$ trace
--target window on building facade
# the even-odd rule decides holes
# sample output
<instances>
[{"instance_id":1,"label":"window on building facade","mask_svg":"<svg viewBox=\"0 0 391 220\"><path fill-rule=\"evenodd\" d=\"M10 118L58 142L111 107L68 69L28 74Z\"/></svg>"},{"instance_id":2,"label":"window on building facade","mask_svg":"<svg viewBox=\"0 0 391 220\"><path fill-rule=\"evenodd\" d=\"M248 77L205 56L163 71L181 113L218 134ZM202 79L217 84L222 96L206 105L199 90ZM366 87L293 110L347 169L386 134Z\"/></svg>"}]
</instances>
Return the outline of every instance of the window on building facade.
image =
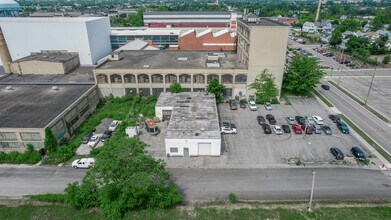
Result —
<instances>
[{"instance_id":1,"label":"window on building facade","mask_svg":"<svg viewBox=\"0 0 391 220\"><path fill-rule=\"evenodd\" d=\"M223 91L222 96L228 98L228 97L232 97L232 89L230 88L225 88Z\"/></svg>"},{"instance_id":2,"label":"window on building facade","mask_svg":"<svg viewBox=\"0 0 391 220\"><path fill-rule=\"evenodd\" d=\"M207 82L209 83L212 79L216 79L219 80L219 76L216 74L209 74L207 77Z\"/></svg>"},{"instance_id":3,"label":"window on building facade","mask_svg":"<svg viewBox=\"0 0 391 220\"><path fill-rule=\"evenodd\" d=\"M173 74L167 74L165 77L165 79L166 83L170 84L176 82L177 82L177 76Z\"/></svg>"},{"instance_id":4,"label":"window on building facade","mask_svg":"<svg viewBox=\"0 0 391 220\"><path fill-rule=\"evenodd\" d=\"M193 88L193 92L205 92L205 88Z\"/></svg>"},{"instance_id":5,"label":"window on building facade","mask_svg":"<svg viewBox=\"0 0 391 220\"><path fill-rule=\"evenodd\" d=\"M9 148L15 148L19 147L19 143L17 142L0 142L0 147Z\"/></svg>"},{"instance_id":6,"label":"window on building facade","mask_svg":"<svg viewBox=\"0 0 391 220\"><path fill-rule=\"evenodd\" d=\"M42 138L40 133L38 132L22 132L21 134L20 132L21 139L24 141L42 141Z\"/></svg>"},{"instance_id":7,"label":"window on building facade","mask_svg":"<svg viewBox=\"0 0 391 220\"><path fill-rule=\"evenodd\" d=\"M246 84L247 82L247 76L243 74L239 74L235 76L235 83L238 84Z\"/></svg>"},{"instance_id":8,"label":"window on building facade","mask_svg":"<svg viewBox=\"0 0 391 220\"><path fill-rule=\"evenodd\" d=\"M148 88L139 88L139 92L140 96L147 96L152 95L150 93L150 89Z\"/></svg>"},{"instance_id":9,"label":"window on building facade","mask_svg":"<svg viewBox=\"0 0 391 220\"><path fill-rule=\"evenodd\" d=\"M29 144L31 145L35 148L43 148L44 146L43 142L27 142L23 143L26 148Z\"/></svg>"},{"instance_id":10,"label":"window on building facade","mask_svg":"<svg viewBox=\"0 0 391 220\"><path fill-rule=\"evenodd\" d=\"M136 83L135 76L132 74L125 74L124 77L124 83Z\"/></svg>"},{"instance_id":11,"label":"window on building facade","mask_svg":"<svg viewBox=\"0 0 391 220\"><path fill-rule=\"evenodd\" d=\"M0 135L0 140L17 140L16 133L12 132L1 132Z\"/></svg>"},{"instance_id":12,"label":"window on building facade","mask_svg":"<svg viewBox=\"0 0 391 220\"><path fill-rule=\"evenodd\" d=\"M160 74L153 74L152 77L152 83L163 83L163 76Z\"/></svg>"},{"instance_id":13,"label":"window on building facade","mask_svg":"<svg viewBox=\"0 0 391 220\"><path fill-rule=\"evenodd\" d=\"M152 88L152 95L156 95L154 96L159 97L160 93L164 91L164 89L162 88Z\"/></svg>"},{"instance_id":14,"label":"window on building facade","mask_svg":"<svg viewBox=\"0 0 391 220\"><path fill-rule=\"evenodd\" d=\"M149 75L145 74L142 74L138 75L138 83L149 83Z\"/></svg>"},{"instance_id":15,"label":"window on building facade","mask_svg":"<svg viewBox=\"0 0 391 220\"><path fill-rule=\"evenodd\" d=\"M228 84L232 84L233 82L233 76L230 74L223 74L221 79L222 81L222 83Z\"/></svg>"},{"instance_id":16,"label":"window on building facade","mask_svg":"<svg viewBox=\"0 0 391 220\"><path fill-rule=\"evenodd\" d=\"M135 88L125 88L125 90L126 94L135 95L137 94L137 89Z\"/></svg>"},{"instance_id":17,"label":"window on building facade","mask_svg":"<svg viewBox=\"0 0 391 220\"><path fill-rule=\"evenodd\" d=\"M179 77L179 83L186 83L184 84L188 83L191 83L191 76L188 74L181 74Z\"/></svg>"},{"instance_id":18,"label":"window on building facade","mask_svg":"<svg viewBox=\"0 0 391 220\"><path fill-rule=\"evenodd\" d=\"M178 153L178 148L176 147L174 148L170 148L170 153Z\"/></svg>"},{"instance_id":19,"label":"window on building facade","mask_svg":"<svg viewBox=\"0 0 391 220\"><path fill-rule=\"evenodd\" d=\"M112 84L117 84L122 83L122 80L121 75L117 74L112 74L111 76L110 74L110 79Z\"/></svg>"},{"instance_id":20,"label":"window on building facade","mask_svg":"<svg viewBox=\"0 0 391 220\"><path fill-rule=\"evenodd\" d=\"M204 84L205 82L205 76L202 74L195 74L193 77L193 82L199 84Z\"/></svg>"},{"instance_id":21,"label":"window on building facade","mask_svg":"<svg viewBox=\"0 0 391 220\"><path fill-rule=\"evenodd\" d=\"M107 75L103 74L99 74L97 75L96 76L98 85L99 84L106 84L108 83L108 79Z\"/></svg>"}]
</instances>

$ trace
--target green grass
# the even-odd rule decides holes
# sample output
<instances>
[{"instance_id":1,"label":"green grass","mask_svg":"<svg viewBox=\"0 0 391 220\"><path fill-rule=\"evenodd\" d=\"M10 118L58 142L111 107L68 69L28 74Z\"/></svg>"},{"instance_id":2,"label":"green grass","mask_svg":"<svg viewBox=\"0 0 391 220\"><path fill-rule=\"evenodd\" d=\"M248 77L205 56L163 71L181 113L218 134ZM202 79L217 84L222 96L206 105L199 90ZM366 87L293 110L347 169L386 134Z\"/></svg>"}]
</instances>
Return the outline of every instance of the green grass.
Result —
<instances>
[{"instance_id":1,"label":"green grass","mask_svg":"<svg viewBox=\"0 0 391 220\"><path fill-rule=\"evenodd\" d=\"M378 112L366 105L365 104L362 100L358 99L357 97L353 95L349 92L344 89L336 84L335 82L331 81L328 82L333 85L345 94L361 105L363 106L369 111L375 115L386 123L390 123L390 121L388 119Z\"/></svg>"},{"instance_id":2,"label":"green grass","mask_svg":"<svg viewBox=\"0 0 391 220\"><path fill-rule=\"evenodd\" d=\"M163 220L190 219L211 219L216 220L235 219L239 220L256 219L301 219L306 220L310 219L323 220L369 220L378 220L391 219L391 208L384 206L377 206L375 207L352 207L334 208L326 207L314 208L314 211L310 213L305 210L292 208L283 208L265 209L261 208L247 209L243 208L239 209L220 209L206 208L184 209L177 208L164 210L158 209L152 209L128 212L123 219L140 219L144 220L155 219ZM29 219L73 220L84 219L92 219L96 220L105 219L98 210L79 210L60 205L44 205L38 206L26 205L22 205L17 207L12 207L0 206L1 220L12 220L16 219L20 220Z\"/></svg>"},{"instance_id":3,"label":"green grass","mask_svg":"<svg viewBox=\"0 0 391 220\"><path fill-rule=\"evenodd\" d=\"M313 92L325 103L328 107L333 107L335 106L331 104L333 103L331 103L322 95L316 90L314 88Z\"/></svg>"},{"instance_id":4,"label":"green grass","mask_svg":"<svg viewBox=\"0 0 391 220\"><path fill-rule=\"evenodd\" d=\"M377 144L364 132L353 123L346 117L344 115L340 115L341 119L344 121L357 133L369 144L379 153L388 161L391 162L391 156L385 151Z\"/></svg>"}]
</instances>

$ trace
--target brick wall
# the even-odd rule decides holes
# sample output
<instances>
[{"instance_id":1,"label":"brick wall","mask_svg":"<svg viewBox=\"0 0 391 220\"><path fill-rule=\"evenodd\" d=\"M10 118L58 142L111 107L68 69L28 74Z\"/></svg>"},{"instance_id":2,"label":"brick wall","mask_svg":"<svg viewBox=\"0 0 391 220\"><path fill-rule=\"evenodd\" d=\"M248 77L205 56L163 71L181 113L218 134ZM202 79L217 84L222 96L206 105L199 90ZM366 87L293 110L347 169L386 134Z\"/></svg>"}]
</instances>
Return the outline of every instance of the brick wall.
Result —
<instances>
[{"instance_id":1,"label":"brick wall","mask_svg":"<svg viewBox=\"0 0 391 220\"><path fill-rule=\"evenodd\" d=\"M205 46L204 43L215 44L236 44L236 37L231 37L229 33L225 33L219 36L215 37L214 38L213 34L210 32L197 38L194 32L181 37L178 39L179 43L179 50L209 50L220 51L218 50L227 51L233 51L237 50L235 45L231 46Z\"/></svg>"}]
</instances>

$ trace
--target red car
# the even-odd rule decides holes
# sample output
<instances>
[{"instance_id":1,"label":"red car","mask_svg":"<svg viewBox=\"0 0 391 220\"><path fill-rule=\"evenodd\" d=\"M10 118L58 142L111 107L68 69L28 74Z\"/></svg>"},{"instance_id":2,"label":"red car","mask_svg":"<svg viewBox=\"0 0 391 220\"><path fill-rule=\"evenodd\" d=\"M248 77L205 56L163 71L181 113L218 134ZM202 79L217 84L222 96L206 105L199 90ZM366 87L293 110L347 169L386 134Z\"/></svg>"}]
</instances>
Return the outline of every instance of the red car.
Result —
<instances>
[{"instance_id":1,"label":"red car","mask_svg":"<svg viewBox=\"0 0 391 220\"><path fill-rule=\"evenodd\" d=\"M302 130L300 126L297 124L292 124L291 127L294 133L297 134L302 134Z\"/></svg>"},{"instance_id":2,"label":"red car","mask_svg":"<svg viewBox=\"0 0 391 220\"><path fill-rule=\"evenodd\" d=\"M340 57L336 58L337 63L338 62L342 62L346 60L346 58L344 57Z\"/></svg>"},{"instance_id":3,"label":"red car","mask_svg":"<svg viewBox=\"0 0 391 220\"><path fill-rule=\"evenodd\" d=\"M321 49L316 52L320 53L324 54L322 53L328 52L326 50L322 49Z\"/></svg>"}]
</instances>

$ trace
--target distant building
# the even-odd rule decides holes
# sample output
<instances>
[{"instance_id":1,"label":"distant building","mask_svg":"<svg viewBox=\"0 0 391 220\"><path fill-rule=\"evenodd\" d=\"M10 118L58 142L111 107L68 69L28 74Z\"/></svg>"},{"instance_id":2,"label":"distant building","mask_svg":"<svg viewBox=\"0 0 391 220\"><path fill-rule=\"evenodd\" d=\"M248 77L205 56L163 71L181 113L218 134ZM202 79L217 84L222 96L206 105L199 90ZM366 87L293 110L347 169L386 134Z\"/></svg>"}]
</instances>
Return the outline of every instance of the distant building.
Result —
<instances>
[{"instance_id":1,"label":"distant building","mask_svg":"<svg viewBox=\"0 0 391 220\"><path fill-rule=\"evenodd\" d=\"M314 24L316 27L316 31L319 32L328 33L332 34L331 33L333 29L333 27L331 23L326 21L327 22L314 22Z\"/></svg>"},{"instance_id":2,"label":"distant building","mask_svg":"<svg viewBox=\"0 0 391 220\"><path fill-rule=\"evenodd\" d=\"M82 13L80 12L34 12L29 14L29 17L78 17L82 16Z\"/></svg>"},{"instance_id":3,"label":"distant building","mask_svg":"<svg viewBox=\"0 0 391 220\"><path fill-rule=\"evenodd\" d=\"M275 20L281 23L290 25L290 24L294 23L298 21L298 18L288 17L272 17L269 19Z\"/></svg>"},{"instance_id":4,"label":"distant building","mask_svg":"<svg viewBox=\"0 0 391 220\"><path fill-rule=\"evenodd\" d=\"M307 22L309 21L305 22L302 26L302 31L308 33L315 33L317 32L317 28L313 22Z\"/></svg>"},{"instance_id":5,"label":"distant building","mask_svg":"<svg viewBox=\"0 0 391 220\"><path fill-rule=\"evenodd\" d=\"M108 55L111 51L110 42L110 23L108 17L80 17L74 18L66 17L44 18L18 17L20 18L0 18L0 24L12 61L28 56L34 52L39 52L42 50L65 50L71 52L78 52L81 65L92 65L97 63L97 61Z\"/></svg>"},{"instance_id":6,"label":"distant building","mask_svg":"<svg viewBox=\"0 0 391 220\"><path fill-rule=\"evenodd\" d=\"M169 122L165 136L165 142L166 154L172 156L221 156L221 140L220 127L218 118L217 107L214 95L201 92L196 93L186 92L181 93L161 93L157 102L155 109L156 115L162 120L168 118Z\"/></svg>"},{"instance_id":7,"label":"distant building","mask_svg":"<svg viewBox=\"0 0 391 220\"><path fill-rule=\"evenodd\" d=\"M243 18L243 14L240 12L203 12L183 11L179 12L168 11L164 12L146 12L143 14L144 26L149 27L165 27L176 28L180 27L203 28L214 28L218 27L221 28L225 28L236 29L237 25L237 19Z\"/></svg>"},{"instance_id":8,"label":"distant building","mask_svg":"<svg viewBox=\"0 0 391 220\"><path fill-rule=\"evenodd\" d=\"M0 3L0 17L18 17L19 15L19 11L21 10L19 5L16 1L10 0L1 0Z\"/></svg>"}]
</instances>

